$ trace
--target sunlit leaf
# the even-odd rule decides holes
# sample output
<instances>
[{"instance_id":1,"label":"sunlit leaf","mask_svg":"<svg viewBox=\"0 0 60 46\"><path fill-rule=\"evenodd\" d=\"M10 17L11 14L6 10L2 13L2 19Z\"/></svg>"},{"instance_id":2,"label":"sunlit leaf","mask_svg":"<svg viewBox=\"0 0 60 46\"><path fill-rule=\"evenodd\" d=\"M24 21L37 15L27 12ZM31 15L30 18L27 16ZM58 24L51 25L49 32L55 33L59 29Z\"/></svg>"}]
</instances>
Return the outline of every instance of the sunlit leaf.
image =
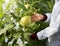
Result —
<instances>
[{"instance_id":1,"label":"sunlit leaf","mask_svg":"<svg viewBox=\"0 0 60 46\"><path fill-rule=\"evenodd\" d=\"M1 35L7 31L7 30L11 29L14 25L9 25L11 24L8 25L3 29L0 30L0 35Z\"/></svg>"},{"instance_id":2,"label":"sunlit leaf","mask_svg":"<svg viewBox=\"0 0 60 46\"><path fill-rule=\"evenodd\" d=\"M0 18L2 18L3 14L2 3L4 1L0 0Z\"/></svg>"}]
</instances>

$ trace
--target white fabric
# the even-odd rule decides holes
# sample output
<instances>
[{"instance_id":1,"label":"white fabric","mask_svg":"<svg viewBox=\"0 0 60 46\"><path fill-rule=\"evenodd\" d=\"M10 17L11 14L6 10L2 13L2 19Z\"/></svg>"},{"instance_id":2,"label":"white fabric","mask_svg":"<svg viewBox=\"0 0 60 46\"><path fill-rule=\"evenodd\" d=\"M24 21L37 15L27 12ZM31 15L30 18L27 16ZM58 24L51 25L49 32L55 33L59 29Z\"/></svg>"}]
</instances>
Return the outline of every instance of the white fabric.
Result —
<instances>
[{"instance_id":1,"label":"white fabric","mask_svg":"<svg viewBox=\"0 0 60 46\"><path fill-rule=\"evenodd\" d=\"M60 36L59 38L60 34L60 28L59 30L60 26L60 1L56 0L56 1L51 14L51 18L49 18L50 16L49 17L50 14L46 16L49 16L47 20L50 20L50 24L49 27L48 27L41 31L37 33L38 39L41 40L47 38L48 38L48 46L60 46L59 42L60 44Z\"/></svg>"},{"instance_id":2,"label":"white fabric","mask_svg":"<svg viewBox=\"0 0 60 46\"><path fill-rule=\"evenodd\" d=\"M60 0L55 0L55 3L59 2Z\"/></svg>"},{"instance_id":3,"label":"white fabric","mask_svg":"<svg viewBox=\"0 0 60 46\"><path fill-rule=\"evenodd\" d=\"M51 18L51 13L46 13L45 15L47 15L48 19L44 22L49 22Z\"/></svg>"}]
</instances>

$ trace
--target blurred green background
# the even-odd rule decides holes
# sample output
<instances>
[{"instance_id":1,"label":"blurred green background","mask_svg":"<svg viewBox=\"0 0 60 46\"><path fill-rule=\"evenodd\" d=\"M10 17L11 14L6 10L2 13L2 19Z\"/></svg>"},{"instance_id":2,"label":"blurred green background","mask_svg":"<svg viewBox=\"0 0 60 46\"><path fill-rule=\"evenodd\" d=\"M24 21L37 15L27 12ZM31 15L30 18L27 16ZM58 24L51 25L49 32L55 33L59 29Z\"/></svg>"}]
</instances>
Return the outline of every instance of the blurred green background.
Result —
<instances>
[{"instance_id":1,"label":"blurred green background","mask_svg":"<svg viewBox=\"0 0 60 46\"><path fill-rule=\"evenodd\" d=\"M25 27L25 28L20 25L19 23L21 18L24 16L29 15L27 16L32 16L33 13L37 13L41 14L46 13L51 13L52 11L53 6L55 1L53 0L0 0L0 46L46 46L46 43L47 39L43 40L32 40L29 38L29 34L30 34L40 31L45 28L48 27L49 23L41 22L32 23L30 26L31 27Z\"/></svg>"}]
</instances>

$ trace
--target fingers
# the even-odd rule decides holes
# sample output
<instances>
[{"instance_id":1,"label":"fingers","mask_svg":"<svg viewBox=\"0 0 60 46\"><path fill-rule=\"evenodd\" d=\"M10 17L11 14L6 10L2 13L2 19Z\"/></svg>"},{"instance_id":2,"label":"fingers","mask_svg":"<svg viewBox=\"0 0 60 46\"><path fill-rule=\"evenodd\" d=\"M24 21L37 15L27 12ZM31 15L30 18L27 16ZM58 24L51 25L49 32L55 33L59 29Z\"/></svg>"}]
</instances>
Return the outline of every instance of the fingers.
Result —
<instances>
[{"instance_id":1,"label":"fingers","mask_svg":"<svg viewBox=\"0 0 60 46\"><path fill-rule=\"evenodd\" d=\"M32 22L36 22L40 21L43 17L43 16L37 13L34 13L32 17L31 15L31 20Z\"/></svg>"},{"instance_id":2,"label":"fingers","mask_svg":"<svg viewBox=\"0 0 60 46\"><path fill-rule=\"evenodd\" d=\"M38 18L36 17L31 17L31 21L33 22L37 22L38 20Z\"/></svg>"},{"instance_id":3,"label":"fingers","mask_svg":"<svg viewBox=\"0 0 60 46\"><path fill-rule=\"evenodd\" d=\"M34 14L35 15L31 16L31 20L32 22L36 22L37 18L38 19L36 15Z\"/></svg>"}]
</instances>

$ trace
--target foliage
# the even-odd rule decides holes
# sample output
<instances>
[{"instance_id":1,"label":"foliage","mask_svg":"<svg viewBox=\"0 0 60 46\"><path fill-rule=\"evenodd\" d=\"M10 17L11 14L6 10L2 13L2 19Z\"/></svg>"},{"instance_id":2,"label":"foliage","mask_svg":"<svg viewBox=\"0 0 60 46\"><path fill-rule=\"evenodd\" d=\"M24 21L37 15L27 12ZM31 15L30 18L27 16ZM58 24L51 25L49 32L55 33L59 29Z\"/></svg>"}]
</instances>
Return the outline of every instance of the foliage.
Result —
<instances>
[{"instance_id":1,"label":"foliage","mask_svg":"<svg viewBox=\"0 0 60 46\"><path fill-rule=\"evenodd\" d=\"M29 37L30 34L37 32L47 27L48 25L48 23L40 22L33 23L28 27L23 27L19 24L21 17L26 16L32 16L33 13L41 13L39 14L50 12L52 11L53 3L54 5L54 0L0 0L0 46L38 46L36 45L41 46L46 46L42 44L45 44L45 40L41 41L37 40L31 40Z\"/></svg>"}]
</instances>

